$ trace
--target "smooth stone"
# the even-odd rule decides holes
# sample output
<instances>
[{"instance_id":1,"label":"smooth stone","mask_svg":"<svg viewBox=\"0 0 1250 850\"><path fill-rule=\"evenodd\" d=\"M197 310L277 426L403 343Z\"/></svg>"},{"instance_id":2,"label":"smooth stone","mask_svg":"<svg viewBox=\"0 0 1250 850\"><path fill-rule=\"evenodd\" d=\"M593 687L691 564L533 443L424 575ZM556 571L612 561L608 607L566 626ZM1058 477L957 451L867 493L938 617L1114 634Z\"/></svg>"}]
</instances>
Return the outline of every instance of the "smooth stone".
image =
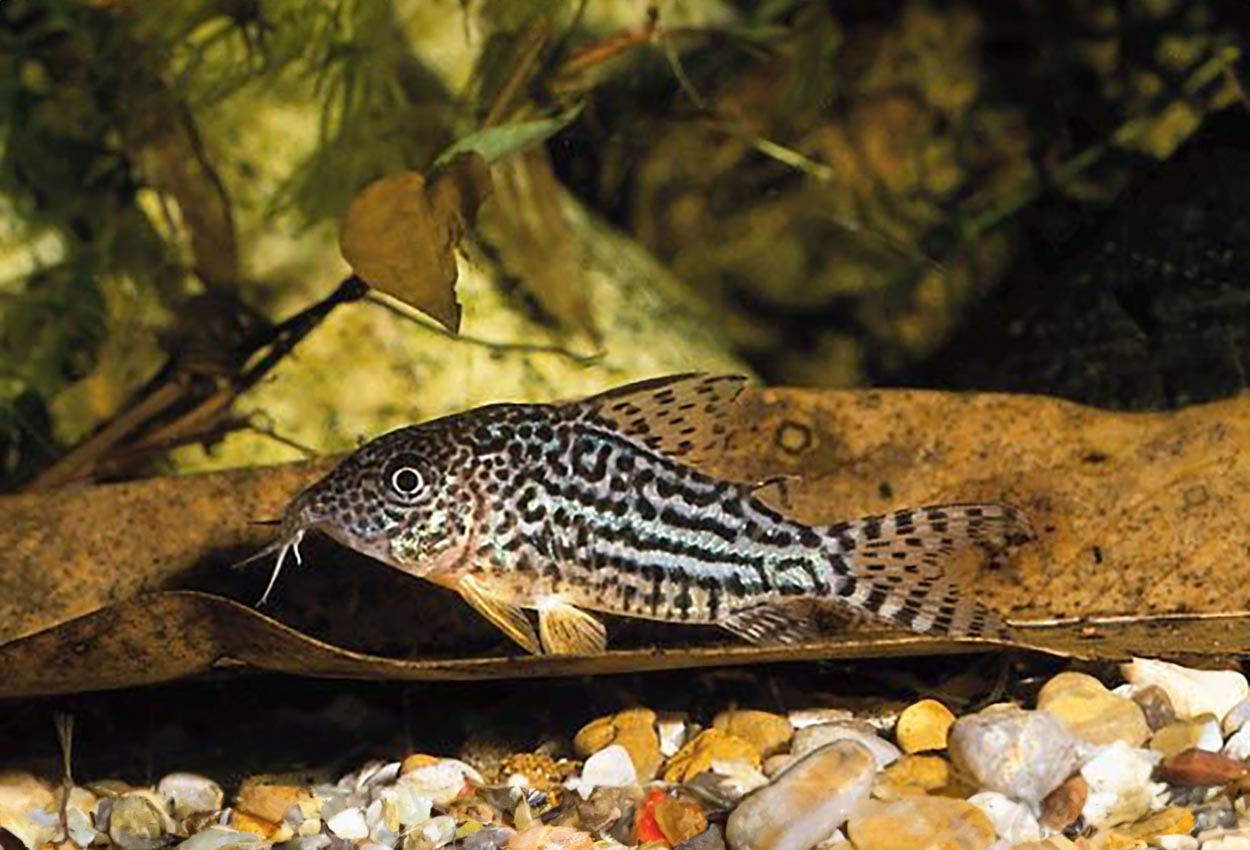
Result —
<instances>
[{"instance_id":1,"label":"smooth stone","mask_svg":"<svg viewBox=\"0 0 1250 850\"><path fill-rule=\"evenodd\" d=\"M1221 785L1246 777L1248 770L1247 765L1242 761L1219 753L1198 749L1190 749L1176 754L1165 759L1160 766L1159 771L1161 779L1175 786L1186 787L1197 787Z\"/></svg>"},{"instance_id":2,"label":"smooth stone","mask_svg":"<svg viewBox=\"0 0 1250 850\"><path fill-rule=\"evenodd\" d=\"M1078 741L1058 719L1046 711L1027 711L1012 704L999 704L957 720L951 731L949 747L954 765L969 776L984 790L995 791L1034 807L1078 769Z\"/></svg>"},{"instance_id":3,"label":"smooth stone","mask_svg":"<svg viewBox=\"0 0 1250 850\"><path fill-rule=\"evenodd\" d=\"M48 785L30 773L14 770L0 770L0 829L9 833L28 849L33 850L51 841L56 831L55 820L41 819L31 816L42 810L55 811L57 797Z\"/></svg>"},{"instance_id":4,"label":"smooth stone","mask_svg":"<svg viewBox=\"0 0 1250 850\"><path fill-rule=\"evenodd\" d=\"M1224 754L1230 757L1243 760L1250 760L1250 725L1244 725L1227 740L1221 750Z\"/></svg>"},{"instance_id":5,"label":"smooth stone","mask_svg":"<svg viewBox=\"0 0 1250 850\"><path fill-rule=\"evenodd\" d=\"M1124 676L1130 683L1141 686L1157 685L1167 693L1178 717L1187 718L1210 714L1221 720L1235 706L1250 695L1250 683L1241 672L1225 670L1196 670L1167 662L1150 659L1136 659L1121 667Z\"/></svg>"},{"instance_id":6,"label":"smooth stone","mask_svg":"<svg viewBox=\"0 0 1250 850\"><path fill-rule=\"evenodd\" d=\"M193 814L219 811L224 803L224 792L217 783L205 777L189 773L172 773L162 778L157 785L157 792L169 802L174 817L181 819Z\"/></svg>"},{"instance_id":7,"label":"smooth stone","mask_svg":"<svg viewBox=\"0 0 1250 850\"><path fill-rule=\"evenodd\" d=\"M799 759L767 785L744 798L728 819L726 837L731 850L808 850L829 836L844 823L852 810L869 797L876 769L872 753L863 745L851 740L840 740L818 749Z\"/></svg>"},{"instance_id":8,"label":"smooth stone","mask_svg":"<svg viewBox=\"0 0 1250 850\"><path fill-rule=\"evenodd\" d=\"M1039 822L1049 829L1061 832L1074 824L1081 814L1089 794L1088 782L1079 773L1070 778L1044 798L1041 804Z\"/></svg>"},{"instance_id":9,"label":"smooth stone","mask_svg":"<svg viewBox=\"0 0 1250 850\"><path fill-rule=\"evenodd\" d=\"M1157 685L1150 685L1143 688L1134 688L1131 698L1141 708L1152 733L1176 721L1176 712L1166 691Z\"/></svg>"},{"instance_id":10,"label":"smooth stone","mask_svg":"<svg viewBox=\"0 0 1250 850\"><path fill-rule=\"evenodd\" d=\"M1113 694L1097 679L1086 674L1075 672L1063 672L1051 679L1039 692L1037 707L1050 712L1060 719L1075 736L1091 746L1104 746L1120 740L1132 747L1139 747L1150 737L1150 729L1140 706L1132 700Z\"/></svg>"},{"instance_id":11,"label":"smooth stone","mask_svg":"<svg viewBox=\"0 0 1250 850\"><path fill-rule=\"evenodd\" d=\"M1043 836L1042 829L1037 819L1027 806L996 792L981 792L968 798L968 802L980 809L989 819L998 838L1014 843L1041 840Z\"/></svg>"},{"instance_id":12,"label":"smooth stone","mask_svg":"<svg viewBox=\"0 0 1250 850\"><path fill-rule=\"evenodd\" d=\"M832 723L854 721L854 714L850 710L839 708L810 708L791 711L787 716L792 726L796 731L811 726Z\"/></svg>"},{"instance_id":13,"label":"smooth stone","mask_svg":"<svg viewBox=\"0 0 1250 850\"><path fill-rule=\"evenodd\" d=\"M595 789L601 787L629 787L639 784L639 779L634 762L626 748L618 744L612 744L589 757L584 764L580 776L566 781L566 787L577 792L584 798L588 798Z\"/></svg>"},{"instance_id":14,"label":"smooth stone","mask_svg":"<svg viewBox=\"0 0 1250 850\"><path fill-rule=\"evenodd\" d=\"M926 699L910 705L900 714L895 729L895 736L899 746L904 753L911 754L929 751L946 749L949 731L955 720L954 714L944 705L936 700Z\"/></svg>"},{"instance_id":15,"label":"smooth stone","mask_svg":"<svg viewBox=\"0 0 1250 850\"><path fill-rule=\"evenodd\" d=\"M868 725L840 722L806 727L796 732L792 743L791 752L796 757L804 755L830 743L842 740L851 740L861 744L872 753L878 769L882 769L900 758L902 754L899 749L879 736Z\"/></svg>"},{"instance_id":16,"label":"smooth stone","mask_svg":"<svg viewBox=\"0 0 1250 850\"><path fill-rule=\"evenodd\" d=\"M1221 729L1227 735L1231 735L1240 730L1250 721L1250 696L1229 710L1222 720Z\"/></svg>"},{"instance_id":17,"label":"smooth stone","mask_svg":"<svg viewBox=\"0 0 1250 850\"><path fill-rule=\"evenodd\" d=\"M658 827L671 846L684 842L702 833L707 829L708 823L706 815L698 804L686 797L665 796L655 806L653 814Z\"/></svg>"},{"instance_id":18,"label":"smooth stone","mask_svg":"<svg viewBox=\"0 0 1250 850\"><path fill-rule=\"evenodd\" d=\"M888 801L910 796L923 796L929 794L941 794L945 796L965 796L975 789L960 788L948 761L937 755L917 754L905 756L878 773L873 790L873 798Z\"/></svg>"},{"instance_id":19,"label":"smooth stone","mask_svg":"<svg viewBox=\"0 0 1250 850\"><path fill-rule=\"evenodd\" d=\"M856 808L849 819L847 834L856 850L918 850L922 848L941 848L945 850L988 850L996 841L993 824L983 811L967 801L942 797L913 797L891 802L868 800Z\"/></svg>"},{"instance_id":20,"label":"smooth stone","mask_svg":"<svg viewBox=\"0 0 1250 850\"><path fill-rule=\"evenodd\" d=\"M732 710L719 713L713 721L713 728L749 741L756 746L762 757L767 757L782 751L794 735L794 730L788 718L768 712L755 710Z\"/></svg>"},{"instance_id":21,"label":"smooth stone","mask_svg":"<svg viewBox=\"0 0 1250 850\"><path fill-rule=\"evenodd\" d=\"M720 825L712 824L701 833L675 846L672 850L726 850L725 840Z\"/></svg>"},{"instance_id":22,"label":"smooth stone","mask_svg":"<svg viewBox=\"0 0 1250 850\"><path fill-rule=\"evenodd\" d=\"M154 850L168 843L168 834L173 831L173 825L166 811L166 800L151 791L131 791L114 800L109 813L107 833L113 844L122 850Z\"/></svg>"},{"instance_id":23,"label":"smooth stone","mask_svg":"<svg viewBox=\"0 0 1250 850\"><path fill-rule=\"evenodd\" d=\"M1132 748L1118 742L1101 751L1081 768L1081 775L1088 785L1089 791L1082 813L1087 824L1097 827L1109 827L1138 820L1150 812L1166 787L1151 782L1151 776L1160 758L1159 754L1150 750Z\"/></svg>"},{"instance_id":24,"label":"smooth stone","mask_svg":"<svg viewBox=\"0 0 1250 850\"><path fill-rule=\"evenodd\" d=\"M599 718L585 725L574 737L574 747L579 756L588 757L613 744L623 747L629 754L634 763L638 778L644 782L654 779L662 762L661 745L659 734L656 728L657 714L648 708L633 708L609 716Z\"/></svg>"},{"instance_id":25,"label":"smooth stone","mask_svg":"<svg viewBox=\"0 0 1250 850\"><path fill-rule=\"evenodd\" d=\"M1184 807L1172 806L1122 829L1125 833L1146 839L1155 844L1158 838L1170 835L1189 835L1195 824L1194 814Z\"/></svg>"},{"instance_id":26,"label":"smooth stone","mask_svg":"<svg viewBox=\"0 0 1250 850\"><path fill-rule=\"evenodd\" d=\"M1150 742L1150 748L1162 754L1166 758L1186 750L1195 748L1213 752L1221 751L1224 743L1219 724L1213 714L1179 720L1155 733Z\"/></svg>"}]
</instances>

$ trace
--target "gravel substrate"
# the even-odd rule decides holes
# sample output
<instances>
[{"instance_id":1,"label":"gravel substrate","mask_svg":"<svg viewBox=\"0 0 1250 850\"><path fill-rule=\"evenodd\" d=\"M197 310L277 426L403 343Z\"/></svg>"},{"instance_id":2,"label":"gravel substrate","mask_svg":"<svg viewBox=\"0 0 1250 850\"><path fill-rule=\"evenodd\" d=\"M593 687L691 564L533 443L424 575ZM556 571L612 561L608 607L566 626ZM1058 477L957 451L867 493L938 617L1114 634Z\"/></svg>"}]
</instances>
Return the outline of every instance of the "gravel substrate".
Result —
<instances>
[{"instance_id":1,"label":"gravel substrate","mask_svg":"<svg viewBox=\"0 0 1250 850\"><path fill-rule=\"evenodd\" d=\"M897 711L860 716L846 709L816 708L780 713L727 707L702 728L687 715L634 708L590 720L572 738L571 746L551 745L534 752L448 757L421 753L367 764L340 779L320 783L284 776L251 776L229 795L213 780L187 772L167 775L153 786L136 787L120 781L50 782L18 770L0 773L0 840L6 850L70 850L76 848L219 850L348 850L464 848L470 850L518 850L632 847L750 850L1010 850L1133 850L1250 850L1250 820L1242 794L1250 791L1250 687L1241 672L1194 670L1142 658L1120 668L1124 682L1113 688L1085 673L1063 672L1044 683L1033 706L1002 702L958 718L938 700L924 699Z\"/></svg>"}]
</instances>

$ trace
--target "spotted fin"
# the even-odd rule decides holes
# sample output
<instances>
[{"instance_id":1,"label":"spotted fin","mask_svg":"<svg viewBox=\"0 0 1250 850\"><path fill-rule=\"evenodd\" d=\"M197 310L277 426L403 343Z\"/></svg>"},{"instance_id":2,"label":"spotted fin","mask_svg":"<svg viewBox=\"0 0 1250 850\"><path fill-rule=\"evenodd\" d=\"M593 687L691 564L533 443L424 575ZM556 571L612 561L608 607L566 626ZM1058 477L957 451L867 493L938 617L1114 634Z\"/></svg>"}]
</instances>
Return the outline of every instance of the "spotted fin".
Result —
<instances>
[{"instance_id":1,"label":"spotted fin","mask_svg":"<svg viewBox=\"0 0 1250 850\"><path fill-rule=\"evenodd\" d=\"M737 408L736 403L748 381L744 376L689 373L647 380L617 388L575 403L572 407L577 413L649 448L689 463L696 463L714 458L723 449Z\"/></svg>"},{"instance_id":2,"label":"spotted fin","mask_svg":"<svg viewBox=\"0 0 1250 850\"><path fill-rule=\"evenodd\" d=\"M604 653L606 647L606 629L600 620L587 612L566 603L550 603L539 607L539 631L544 651L551 654L566 655L592 655Z\"/></svg>"},{"instance_id":3,"label":"spotted fin","mask_svg":"<svg viewBox=\"0 0 1250 850\"><path fill-rule=\"evenodd\" d=\"M831 556L841 565L844 574L834 590L834 599L881 620L918 632L942 634L958 637L1010 637L1010 633L997 615L963 595L958 583L944 576L943 561L958 551L974 547L996 550L1035 537L1024 515L1012 506L986 503L941 505L864 518L819 529L830 541Z\"/></svg>"},{"instance_id":4,"label":"spotted fin","mask_svg":"<svg viewBox=\"0 0 1250 850\"><path fill-rule=\"evenodd\" d=\"M763 603L735 612L721 622L722 627L753 644L794 644L814 641L820 637L820 631L808 616L809 612L797 606L780 603Z\"/></svg>"},{"instance_id":5,"label":"spotted fin","mask_svg":"<svg viewBox=\"0 0 1250 850\"><path fill-rule=\"evenodd\" d=\"M456 590L465 601L493 625L528 652L534 654L540 654L542 650L539 639L524 611L518 607L488 594L474 578L466 576L459 579L455 586Z\"/></svg>"}]
</instances>

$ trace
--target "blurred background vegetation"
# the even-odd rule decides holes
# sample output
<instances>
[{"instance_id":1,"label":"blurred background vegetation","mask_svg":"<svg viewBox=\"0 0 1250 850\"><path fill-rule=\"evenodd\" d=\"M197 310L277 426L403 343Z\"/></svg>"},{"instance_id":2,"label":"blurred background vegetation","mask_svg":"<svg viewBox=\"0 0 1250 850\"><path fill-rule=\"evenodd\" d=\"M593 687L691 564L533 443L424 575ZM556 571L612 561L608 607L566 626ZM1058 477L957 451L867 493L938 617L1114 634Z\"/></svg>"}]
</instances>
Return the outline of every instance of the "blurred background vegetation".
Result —
<instances>
[{"instance_id":1,"label":"blurred background vegetation","mask_svg":"<svg viewBox=\"0 0 1250 850\"><path fill-rule=\"evenodd\" d=\"M0 489L45 488L75 481L281 460L345 449L382 430L492 400L566 398L636 377L688 368L747 370L769 382L818 386L901 385L1048 392L1088 403L1132 409L1170 407L1242 392L1250 346L1250 74L1245 63L1250 5L1229 0L1066 0L1004 4L980 0L113 0L3 0L0 4ZM453 153L472 149L491 164L491 192L476 214L435 220L462 310L458 334L411 308L425 305L369 290L340 256L338 228L354 197L375 180L411 171L433 178Z\"/></svg>"}]
</instances>

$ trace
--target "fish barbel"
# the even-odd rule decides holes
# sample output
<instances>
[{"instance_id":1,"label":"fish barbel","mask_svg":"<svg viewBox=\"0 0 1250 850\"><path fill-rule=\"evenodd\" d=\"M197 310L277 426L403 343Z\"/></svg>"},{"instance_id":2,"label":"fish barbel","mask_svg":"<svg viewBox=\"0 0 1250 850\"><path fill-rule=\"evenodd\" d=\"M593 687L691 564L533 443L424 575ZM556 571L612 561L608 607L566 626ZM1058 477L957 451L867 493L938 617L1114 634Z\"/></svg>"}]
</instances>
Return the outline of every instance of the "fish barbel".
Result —
<instances>
[{"instance_id":1,"label":"fish barbel","mask_svg":"<svg viewBox=\"0 0 1250 850\"><path fill-rule=\"evenodd\" d=\"M718 625L754 643L797 642L813 638L812 603L925 633L965 637L1004 637L1007 630L996 615L964 596L942 570L943 560L966 546L999 547L1032 538L1028 523L1016 508L993 503L939 505L823 525L808 525L786 517L756 498L760 486L711 478L693 465L724 444L728 413L746 384L742 377L689 374L648 380L567 404L495 404L391 432L364 445L293 500L284 513L273 580L306 531L314 529L392 566L455 591L479 613L529 652L590 653L604 650L607 638L597 612L676 623ZM537 633L525 610L538 611Z\"/></svg>"}]
</instances>

